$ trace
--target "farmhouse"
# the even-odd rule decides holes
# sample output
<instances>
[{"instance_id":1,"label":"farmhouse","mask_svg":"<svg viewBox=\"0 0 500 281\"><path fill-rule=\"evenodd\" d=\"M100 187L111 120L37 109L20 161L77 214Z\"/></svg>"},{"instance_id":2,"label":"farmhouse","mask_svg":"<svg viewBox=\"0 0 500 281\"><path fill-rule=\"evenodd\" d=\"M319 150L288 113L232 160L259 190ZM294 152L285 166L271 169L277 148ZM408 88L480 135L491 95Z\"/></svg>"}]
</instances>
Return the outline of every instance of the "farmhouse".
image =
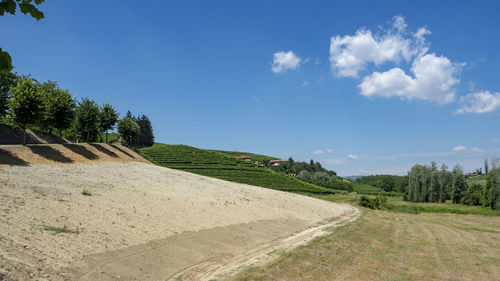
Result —
<instances>
[{"instance_id":1,"label":"farmhouse","mask_svg":"<svg viewBox=\"0 0 500 281\"><path fill-rule=\"evenodd\" d=\"M242 155L244 156L237 156L234 158L250 162L251 160L252 162L251 156L246 156Z\"/></svg>"},{"instance_id":2,"label":"farmhouse","mask_svg":"<svg viewBox=\"0 0 500 281\"><path fill-rule=\"evenodd\" d=\"M284 162L288 162L288 160L279 159L277 160L271 160L269 161L269 165L274 166L278 166L282 163Z\"/></svg>"}]
</instances>

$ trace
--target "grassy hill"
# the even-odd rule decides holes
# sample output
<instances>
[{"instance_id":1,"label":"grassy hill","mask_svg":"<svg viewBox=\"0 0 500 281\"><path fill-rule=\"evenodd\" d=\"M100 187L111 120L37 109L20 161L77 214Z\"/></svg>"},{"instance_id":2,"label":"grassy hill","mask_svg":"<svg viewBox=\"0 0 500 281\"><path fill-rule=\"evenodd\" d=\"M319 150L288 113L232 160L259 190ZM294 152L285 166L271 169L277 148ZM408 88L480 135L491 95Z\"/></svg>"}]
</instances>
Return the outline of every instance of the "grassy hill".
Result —
<instances>
[{"instance_id":1,"label":"grassy hill","mask_svg":"<svg viewBox=\"0 0 500 281\"><path fill-rule=\"evenodd\" d=\"M141 155L157 165L186 171L198 174L235 182L259 186L284 191L318 193L335 193L340 191L317 186L283 174L272 171L265 167L259 167L252 163L236 159L233 155L237 154L242 155L238 152L230 152L200 149L185 145L171 145L156 143L151 147L143 148L139 150ZM245 155L251 155L246 152Z\"/></svg>"},{"instance_id":2,"label":"grassy hill","mask_svg":"<svg viewBox=\"0 0 500 281\"><path fill-rule=\"evenodd\" d=\"M231 151L213 150L208 150L210 151L222 153L229 156L233 157L240 156L251 156L252 160L256 161L263 162L271 160L275 160L279 158L259 154L244 152Z\"/></svg>"}]
</instances>

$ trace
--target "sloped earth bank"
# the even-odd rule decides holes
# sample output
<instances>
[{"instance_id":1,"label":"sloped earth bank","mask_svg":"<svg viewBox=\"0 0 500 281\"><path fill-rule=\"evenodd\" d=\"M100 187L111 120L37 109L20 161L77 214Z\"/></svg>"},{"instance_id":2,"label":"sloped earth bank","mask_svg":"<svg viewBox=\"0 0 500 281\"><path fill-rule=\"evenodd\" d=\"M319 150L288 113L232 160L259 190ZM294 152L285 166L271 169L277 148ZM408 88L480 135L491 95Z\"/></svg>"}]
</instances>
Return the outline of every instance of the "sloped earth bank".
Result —
<instances>
[{"instance_id":1,"label":"sloped earth bank","mask_svg":"<svg viewBox=\"0 0 500 281\"><path fill-rule=\"evenodd\" d=\"M250 264L263 261L284 249L300 245L325 232L327 227L343 224L358 217L358 210L348 205L333 203L294 194L223 181L144 163L107 163L58 165L0 166L0 276L13 279L60 280L199 280L221 279ZM58 229L65 232L56 233Z\"/></svg>"}]
</instances>

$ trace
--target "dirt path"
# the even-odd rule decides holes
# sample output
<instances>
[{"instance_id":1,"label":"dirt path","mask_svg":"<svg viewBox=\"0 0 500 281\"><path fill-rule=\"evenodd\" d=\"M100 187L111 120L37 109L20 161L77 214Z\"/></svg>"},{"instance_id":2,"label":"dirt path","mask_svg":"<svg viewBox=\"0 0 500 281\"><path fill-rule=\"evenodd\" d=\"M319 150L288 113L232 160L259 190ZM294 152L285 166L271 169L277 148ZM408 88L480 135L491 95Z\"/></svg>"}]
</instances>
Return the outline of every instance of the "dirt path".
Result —
<instances>
[{"instance_id":1,"label":"dirt path","mask_svg":"<svg viewBox=\"0 0 500 281\"><path fill-rule=\"evenodd\" d=\"M338 217L334 217L315 226L301 230L308 223L300 220L286 219L268 220L203 230L196 232L186 232L163 239L145 244L95 256L88 259L88 266L79 269L75 275L75 279L82 280L211 280L215 279L220 280L248 266L261 263L284 251L304 244L321 235L327 233L327 229L345 224L358 218L359 211L352 207Z\"/></svg>"}]
</instances>

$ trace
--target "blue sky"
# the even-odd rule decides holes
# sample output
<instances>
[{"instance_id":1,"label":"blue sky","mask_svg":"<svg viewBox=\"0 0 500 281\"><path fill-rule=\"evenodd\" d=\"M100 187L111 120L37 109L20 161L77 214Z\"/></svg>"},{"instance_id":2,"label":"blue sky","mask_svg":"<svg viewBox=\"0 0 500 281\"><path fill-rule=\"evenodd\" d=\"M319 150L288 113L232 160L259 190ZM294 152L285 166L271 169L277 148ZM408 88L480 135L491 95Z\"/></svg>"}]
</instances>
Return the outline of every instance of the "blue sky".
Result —
<instances>
[{"instance_id":1,"label":"blue sky","mask_svg":"<svg viewBox=\"0 0 500 281\"><path fill-rule=\"evenodd\" d=\"M342 175L383 173L404 174L415 163L443 162L451 166L458 162L468 171L481 166L484 159L500 156L500 83L498 78L500 34L499 5L493 1L211 1L90 1L48 1L41 6L46 18L39 21L21 14L0 17L1 47L11 53L16 72L32 75L40 81L56 80L78 98L89 97L100 103L110 102L123 114L129 109L135 114L146 114L152 120L157 142L192 145L197 147L255 152L299 160L317 160Z\"/></svg>"}]
</instances>

